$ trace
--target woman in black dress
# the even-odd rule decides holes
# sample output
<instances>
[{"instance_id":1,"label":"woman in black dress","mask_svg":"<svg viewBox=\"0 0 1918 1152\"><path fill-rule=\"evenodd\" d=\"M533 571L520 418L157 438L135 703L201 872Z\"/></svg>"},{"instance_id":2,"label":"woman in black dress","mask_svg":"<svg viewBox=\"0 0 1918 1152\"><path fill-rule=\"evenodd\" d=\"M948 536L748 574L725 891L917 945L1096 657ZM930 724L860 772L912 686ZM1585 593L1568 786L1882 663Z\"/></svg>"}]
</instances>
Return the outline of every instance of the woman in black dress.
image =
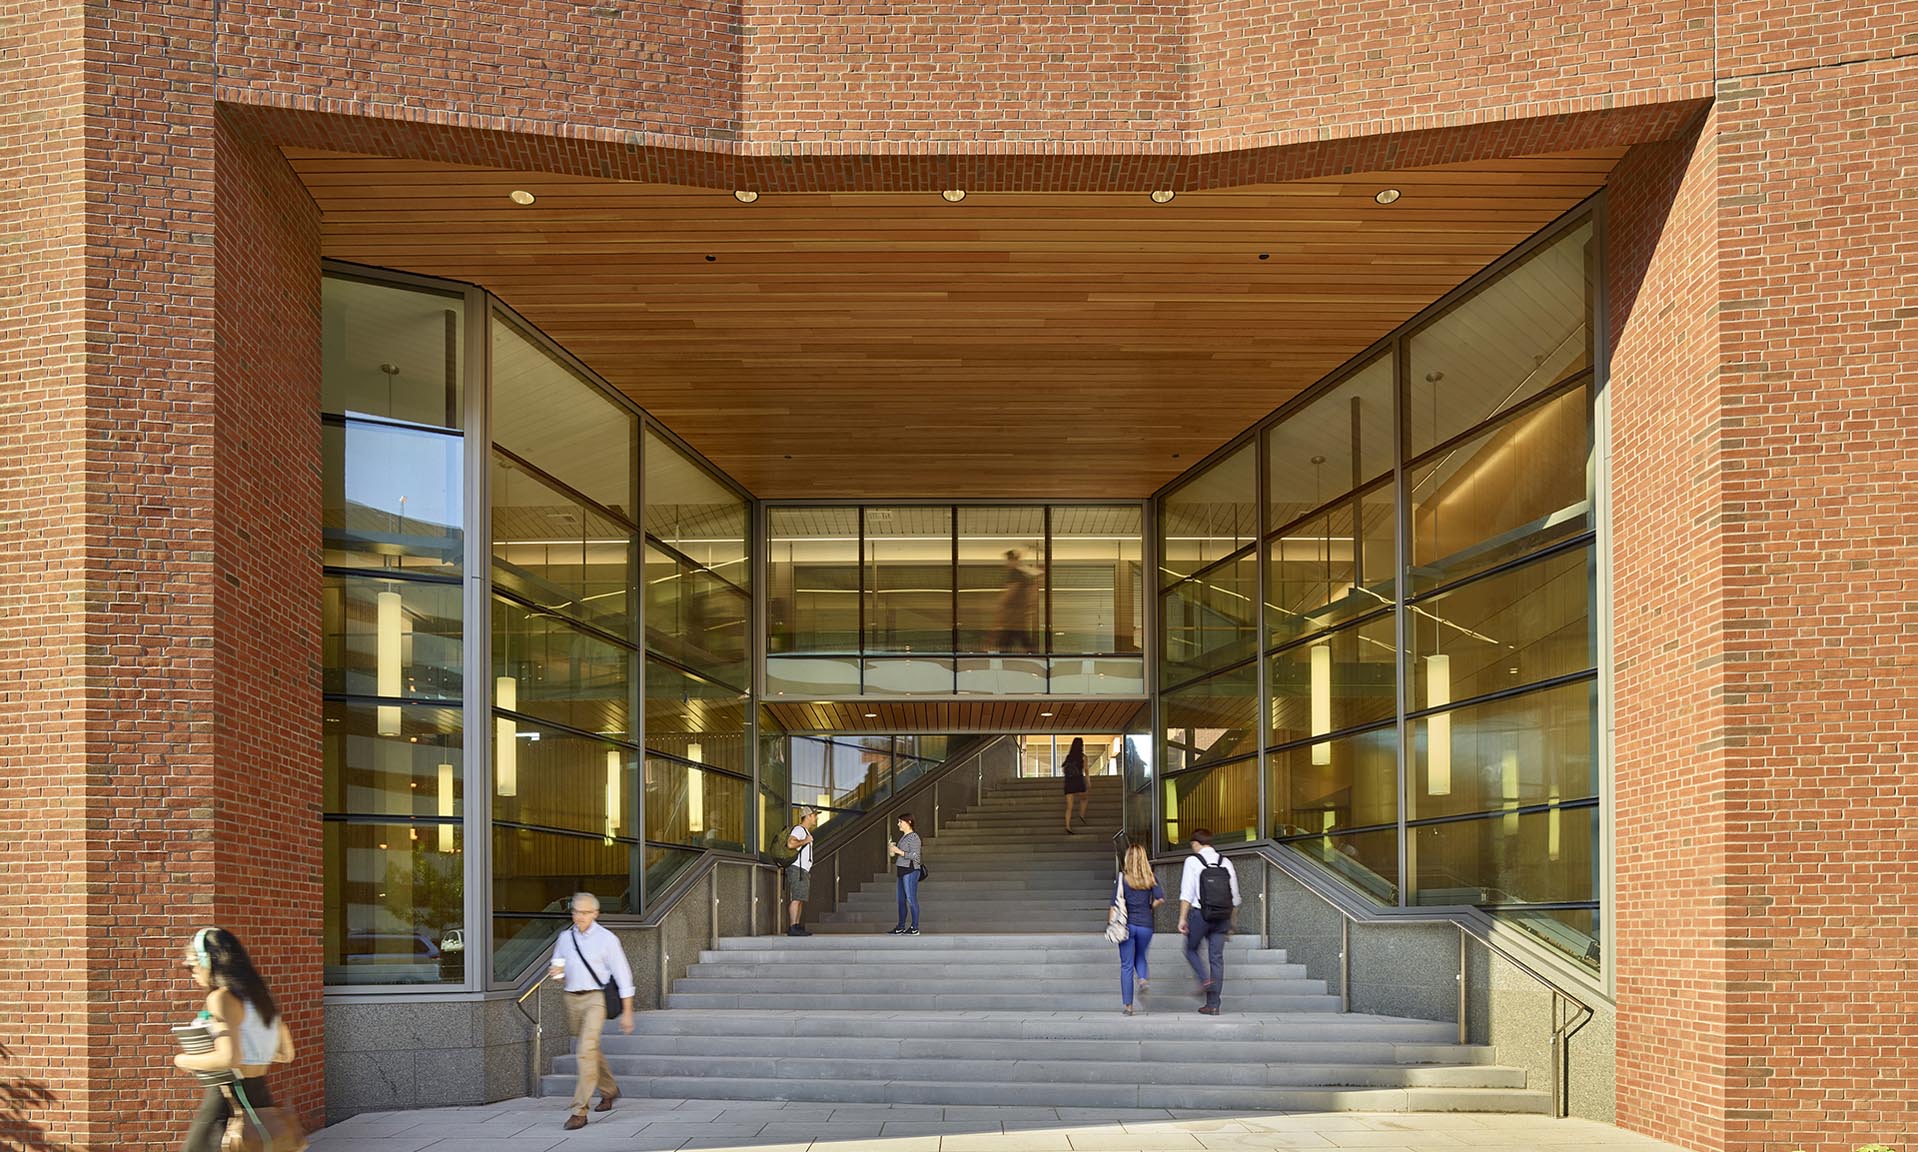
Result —
<instances>
[{"instance_id":1,"label":"woman in black dress","mask_svg":"<svg viewBox=\"0 0 1918 1152\"><path fill-rule=\"evenodd\" d=\"M1076 834L1073 824L1074 805L1076 800L1080 820L1084 821L1089 798L1083 737L1075 737L1068 753L1061 765L1064 782L1065 816L1065 831L1070 834Z\"/></svg>"}]
</instances>

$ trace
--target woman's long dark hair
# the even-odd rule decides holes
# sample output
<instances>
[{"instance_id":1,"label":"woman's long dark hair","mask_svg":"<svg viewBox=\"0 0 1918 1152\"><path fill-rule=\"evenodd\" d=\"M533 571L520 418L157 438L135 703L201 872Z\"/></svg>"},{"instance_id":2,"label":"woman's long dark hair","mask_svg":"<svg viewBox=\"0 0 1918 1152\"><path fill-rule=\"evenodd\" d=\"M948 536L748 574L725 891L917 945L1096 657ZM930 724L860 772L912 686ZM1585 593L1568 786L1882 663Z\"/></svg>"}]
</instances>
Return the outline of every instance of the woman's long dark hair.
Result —
<instances>
[{"instance_id":1,"label":"woman's long dark hair","mask_svg":"<svg viewBox=\"0 0 1918 1152\"><path fill-rule=\"evenodd\" d=\"M265 1024L271 1025L279 1018L279 1012L275 1001L244 947L235 935L225 929L211 928L198 938L198 947L209 967L211 987L226 989L252 1008Z\"/></svg>"},{"instance_id":2,"label":"woman's long dark hair","mask_svg":"<svg viewBox=\"0 0 1918 1152\"><path fill-rule=\"evenodd\" d=\"M1075 737L1067 753L1066 762L1076 759L1082 763L1085 758L1083 737Z\"/></svg>"}]
</instances>

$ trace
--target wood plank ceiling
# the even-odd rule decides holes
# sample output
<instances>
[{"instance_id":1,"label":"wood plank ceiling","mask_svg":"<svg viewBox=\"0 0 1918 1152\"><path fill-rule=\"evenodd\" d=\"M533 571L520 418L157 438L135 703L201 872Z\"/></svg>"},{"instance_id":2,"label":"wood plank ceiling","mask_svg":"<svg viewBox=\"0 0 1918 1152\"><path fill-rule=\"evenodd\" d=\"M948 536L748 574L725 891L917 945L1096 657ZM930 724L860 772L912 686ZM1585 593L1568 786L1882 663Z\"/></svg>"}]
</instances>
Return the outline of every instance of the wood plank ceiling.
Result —
<instances>
[{"instance_id":1,"label":"wood plank ceiling","mask_svg":"<svg viewBox=\"0 0 1918 1152\"><path fill-rule=\"evenodd\" d=\"M725 192L299 151L288 154L323 212L323 249L328 257L474 282L493 291L762 498L1141 498L1601 187L1620 149L1182 193L1162 206L1139 194L973 192L956 204L930 194L769 194L748 205ZM1384 187L1402 191L1394 205L1375 202ZM532 192L533 205L514 204L513 190Z\"/></svg>"},{"instance_id":2,"label":"wood plank ceiling","mask_svg":"<svg viewBox=\"0 0 1918 1152\"><path fill-rule=\"evenodd\" d=\"M761 701L775 724L788 733L969 733L1062 734L1119 733L1130 731L1140 700L1082 700L1055 698L1051 699L901 700Z\"/></svg>"}]
</instances>

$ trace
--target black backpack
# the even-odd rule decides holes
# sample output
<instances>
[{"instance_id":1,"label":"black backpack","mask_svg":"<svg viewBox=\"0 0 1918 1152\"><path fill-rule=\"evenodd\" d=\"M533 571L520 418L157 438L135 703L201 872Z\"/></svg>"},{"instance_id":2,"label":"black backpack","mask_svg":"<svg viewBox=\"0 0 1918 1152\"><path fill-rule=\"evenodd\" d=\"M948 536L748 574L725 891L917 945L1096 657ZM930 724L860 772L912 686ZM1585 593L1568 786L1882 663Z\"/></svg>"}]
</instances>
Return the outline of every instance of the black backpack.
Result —
<instances>
[{"instance_id":1,"label":"black backpack","mask_svg":"<svg viewBox=\"0 0 1918 1152\"><path fill-rule=\"evenodd\" d=\"M1231 873L1220 856L1218 863L1207 863L1201 854L1194 853L1195 858L1200 860L1202 866L1198 881L1199 911L1203 918L1209 921L1218 921L1230 918L1234 908Z\"/></svg>"}]
</instances>

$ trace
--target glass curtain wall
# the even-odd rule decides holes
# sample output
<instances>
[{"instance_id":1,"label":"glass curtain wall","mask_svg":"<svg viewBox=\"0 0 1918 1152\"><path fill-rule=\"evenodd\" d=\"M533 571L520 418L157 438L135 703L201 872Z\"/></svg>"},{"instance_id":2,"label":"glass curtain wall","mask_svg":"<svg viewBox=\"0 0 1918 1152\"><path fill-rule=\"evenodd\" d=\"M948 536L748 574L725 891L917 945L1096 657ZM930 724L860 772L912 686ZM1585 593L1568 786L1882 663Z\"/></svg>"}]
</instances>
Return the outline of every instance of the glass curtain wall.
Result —
<instances>
[{"instance_id":1,"label":"glass curtain wall","mask_svg":"<svg viewBox=\"0 0 1918 1152\"><path fill-rule=\"evenodd\" d=\"M768 696L801 699L857 696L1136 695L1144 692L1142 511L1137 505L1049 506L900 505L896 506L775 506L767 509Z\"/></svg>"},{"instance_id":2,"label":"glass curtain wall","mask_svg":"<svg viewBox=\"0 0 1918 1152\"><path fill-rule=\"evenodd\" d=\"M1521 924L1595 968L1600 907L1593 488L1594 314L1597 248L1590 214L1575 218L1286 408L1241 444L1161 497L1163 842L1173 846L1200 824L1227 840L1265 835L1319 862L1374 899L1397 905L1476 905Z\"/></svg>"},{"instance_id":3,"label":"glass curtain wall","mask_svg":"<svg viewBox=\"0 0 1918 1152\"><path fill-rule=\"evenodd\" d=\"M944 762L957 746L953 738L934 735L795 735L782 732L767 710L762 709L761 729L762 797L763 823L767 834L763 849L783 851L783 833L795 823L799 806L820 809L822 825L837 816L858 814L884 802L924 772Z\"/></svg>"},{"instance_id":4,"label":"glass curtain wall","mask_svg":"<svg viewBox=\"0 0 1918 1152\"><path fill-rule=\"evenodd\" d=\"M324 970L328 985L461 985L465 974L465 772L463 762L465 509L466 298L464 293L330 275L323 281L323 412Z\"/></svg>"}]
</instances>

